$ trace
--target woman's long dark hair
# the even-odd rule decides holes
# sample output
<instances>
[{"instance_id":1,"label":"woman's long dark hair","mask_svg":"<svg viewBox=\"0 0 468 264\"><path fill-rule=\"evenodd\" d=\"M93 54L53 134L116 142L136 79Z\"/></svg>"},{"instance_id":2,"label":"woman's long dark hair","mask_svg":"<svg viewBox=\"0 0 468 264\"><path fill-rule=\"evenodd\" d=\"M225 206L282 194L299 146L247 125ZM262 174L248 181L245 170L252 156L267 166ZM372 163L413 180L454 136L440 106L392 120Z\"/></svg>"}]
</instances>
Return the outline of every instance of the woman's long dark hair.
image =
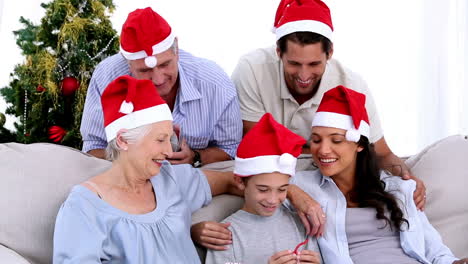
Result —
<instances>
[{"instance_id":1,"label":"woman's long dark hair","mask_svg":"<svg viewBox=\"0 0 468 264\"><path fill-rule=\"evenodd\" d=\"M350 193L349 197L351 202L357 203L359 207L368 207L375 208L377 212L376 218L385 220L391 227L395 227L398 231L402 230L403 223L406 223L408 228L409 223L403 216L402 210L399 206L394 195L385 191L385 182L382 181L380 176L381 170L378 164L378 159L373 144L370 144L367 138L362 135L357 145L363 147L362 151L358 152L356 164L355 187ZM390 213L390 220L385 213L386 208Z\"/></svg>"}]
</instances>

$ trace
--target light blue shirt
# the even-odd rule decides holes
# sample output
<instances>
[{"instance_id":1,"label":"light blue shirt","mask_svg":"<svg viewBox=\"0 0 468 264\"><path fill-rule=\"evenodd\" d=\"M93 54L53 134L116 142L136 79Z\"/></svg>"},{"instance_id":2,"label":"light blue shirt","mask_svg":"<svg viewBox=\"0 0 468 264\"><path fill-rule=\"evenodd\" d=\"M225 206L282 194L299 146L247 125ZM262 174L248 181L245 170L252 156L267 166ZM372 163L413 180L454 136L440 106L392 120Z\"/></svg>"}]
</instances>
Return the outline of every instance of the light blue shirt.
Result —
<instances>
[{"instance_id":1,"label":"light blue shirt","mask_svg":"<svg viewBox=\"0 0 468 264\"><path fill-rule=\"evenodd\" d=\"M385 190L393 194L400 203L405 218L409 223L409 230L404 224L403 229L400 233L400 243L402 248L406 254L422 263L451 264L457 259L450 250L444 245L440 236L429 222L424 212L417 210L416 206L413 199L413 193L416 187L416 183L412 180L403 180L399 177L391 176L382 173L381 176L386 185ZM318 239L319 246L325 263L353 263L349 254L347 237L345 228L346 206L347 206L346 199L342 193L331 178L322 175L318 169L313 171L301 171L291 178L290 183L299 186L319 203L327 216L324 236Z\"/></svg>"},{"instance_id":2,"label":"light blue shirt","mask_svg":"<svg viewBox=\"0 0 468 264\"><path fill-rule=\"evenodd\" d=\"M193 168L189 165L171 165L165 162L160 173L151 179L157 203L156 209L146 214L136 215L124 212L112 206L99 198L95 193L80 185L75 186L61 207L56 220L54 235L54 242L53 263L67 264L76 263L84 264L99 263L139 264L152 263L201 263L190 236L191 214L211 201L211 190L205 175L199 170Z\"/></svg>"},{"instance_id":3,"label":"light blue shirt","mask_svg":"<svg viewBox=\"0 0 468 264\"><path fill-rule=\"evenodd\" d=\"M178 64L180 84L172 114L175 124L181 125L182 137L186 139L189 146L193 149L204 149L208 147L218 147L234 158L242 133L242 124L238 99L236 90L232 82L224 71L212 61L196 57L182 50L179 50L179 64ZM110 82L122 75L130 75L128 63L120 53L104 59L96 68L90 82L84 107L80 131L82 135L84 152L94 149L106 149L107 143L103 122L103 116L100 98L104 90Z\"/></svg>"}]
</instances>

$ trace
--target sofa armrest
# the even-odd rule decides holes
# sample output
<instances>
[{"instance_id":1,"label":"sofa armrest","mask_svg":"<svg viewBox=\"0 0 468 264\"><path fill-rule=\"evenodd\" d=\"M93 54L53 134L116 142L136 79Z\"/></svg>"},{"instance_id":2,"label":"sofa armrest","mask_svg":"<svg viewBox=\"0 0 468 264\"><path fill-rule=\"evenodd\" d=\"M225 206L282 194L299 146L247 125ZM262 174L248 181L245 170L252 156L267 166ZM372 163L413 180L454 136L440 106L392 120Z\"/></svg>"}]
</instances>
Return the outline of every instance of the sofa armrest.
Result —
<instances>
[{"instance_id":1,"label":"sofa armrest","mask_svg":"<svg viewBox=\"0 0 468 264\"><path fill-rule=\"evenodd\" d=\"M425 182L427 196L425 212L430 222L440 234L446 246L448 246L457 257L463 257L467 255L468 243L468 201L466 193L466 186L468 186L468 165L467 161L468 153L468 137L463 135L454 135L443 139L427 147L419 153L409 158L406 163L414 174Z\"/></svg>"},{"instance_id":2,"label":"sofa armrest","mask_svg":"<svg viewBox=\"0 0 468 264\"><path fill-rule=\"evenodd\" d=\"M14 251L2 245L0 245L0 261L1 259L2 263L17 264L31 264L27 260L18 254Z\"/></svg>"}]
</instances>

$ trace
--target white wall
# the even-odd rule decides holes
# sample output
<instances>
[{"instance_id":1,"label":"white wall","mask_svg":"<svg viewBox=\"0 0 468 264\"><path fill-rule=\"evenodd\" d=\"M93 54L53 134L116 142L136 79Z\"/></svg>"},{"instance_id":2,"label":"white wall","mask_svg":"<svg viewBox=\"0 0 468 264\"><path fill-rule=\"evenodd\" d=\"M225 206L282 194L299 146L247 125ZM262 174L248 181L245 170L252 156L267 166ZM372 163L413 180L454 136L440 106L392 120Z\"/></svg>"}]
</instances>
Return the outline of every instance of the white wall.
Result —
<instances>
[{"instance_id":1,"label":"white wall","mask_svg":"<svg viewBox=\"0 0 468 264\"><path fill-rule=\"evenodd\" d=\"M468 21L466 0L396 0L387 2L368 0L351 1L347 0L324 0L331 8L335 30L334 37L335 57L366 79L377 103L387 142L398 155L410 155L436 140L454 133L468 133L468 108L462 104L468 97L465 73L447 75L453 70L468 69L453 66L467 61L466 36L458 33ZM180 47L196 55L214 60L230 74L235 66L239 56L255 48L274 45L274 36L271 31L278 0L239 0L235 1L205 0L194 1L190 0L166 1L151 1L151 7L159 12L172 26L179 38ZM4 61L0 66L0 86L6 85L14 64L22 61L10 31L20 28L18 22L20 14L37 22L43 14L39 0L8 1L4 3L0 32L1 49L0 56ZM111 19L115 29L119 32L127 14L135 9L148 6L149 1L139 0L114 0L116 9ZM455 65L452 59L460 57L450 53L455 47L466 52ZM463 21L453 21L448 17L463 17ZM453 86L449 92L445 92L445 85ZM24 10L25 1L30 8ZM0 101L0 111L5 110ZM462 113L454 116L453 112Z\"/></svg>"}]
</instances>

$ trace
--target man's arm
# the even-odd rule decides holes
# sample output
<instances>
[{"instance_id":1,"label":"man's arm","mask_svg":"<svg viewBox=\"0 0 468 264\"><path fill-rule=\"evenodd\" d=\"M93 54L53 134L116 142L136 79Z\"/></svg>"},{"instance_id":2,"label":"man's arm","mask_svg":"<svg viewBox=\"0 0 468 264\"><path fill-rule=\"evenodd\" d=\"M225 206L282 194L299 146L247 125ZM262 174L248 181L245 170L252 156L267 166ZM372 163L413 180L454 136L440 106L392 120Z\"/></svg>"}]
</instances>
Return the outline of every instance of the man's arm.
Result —
<instances>
[{"instance_id":1,"label":"man's arm","mask_svg":"<svg viewBox=\"0 0 468 264\"><path fill-rule=\"evenodd\" d=\"M203 165L221 161L231 160L231 156L230 156L223 150L217 147L210 147L205 149L197 150L200 154L201 160Z\"/></svg>"},{"instance_id":2,"label":"man's arm","mask_svg":"<svg viewBox=\"0 0 468 264\"><path fill-rule=\"evenodd\" d=\"M104 70L100 63L96 68L93 74L88 87L87 94L84 106L80 129L83 141L83 146L82 151L99 158L105 159L104 149L106 148L107 142L104 127L103 115L101 103L101 89L104 90L104 87L111 81L105 69Z\"/></svg>"},{"instance_id":3,"label":"man's arm","mask_svg":"<svg viewBox=\"0 0 468 264\"><path fill-rule=\"evenodd\" d=\"M188 145L184 139L179 147L181 147L180 151L173 153L168 159L169 162L174 165L179 164L193 164L195 156L195 151L199 152L202 164L203 165L220 161L230 160L231 158L225 151L217 147L211 147L204 149L196 150L192 150Z\"/></svg>"},{"instance_id":4,"label":"man's arm","mask_svg":"<svg viewBox=\"0 0 468 264\"><path fill-rule=\"evenodd\" d=\"M221 194L231 194L239 196L243 196L242 184L235 180L234 175L232 171L222 172L221 171L205 170L202 169L202 171L206 176L206 177L211 189L212 197Z\"/></svg>"},{"instance_id":5,"label":"man's arm","mask_svg":"<svg viewBox=\"0 0 468 264\"><path fill-rule=\"evenodd\" d=\"M106 159L105 149L94 149L87 152L87 153L95 157L102 159Z\"/></svg>"},{"instance_id":6,"label":"man's arm","mask_svg":"<svg viewBox=\"0 0 468 264\"><path fill-rule=\"evenodd\" d=\"M414 200L416 205L418 209L423 210L425 205L426 199L425 197L426 189L423 181L413 175L403 160L402 160L393 153L388 146L383 136L381 139L374 143L375 151L379 159L379 163L380 167L385 169L394 175L399 176L406 180L411 179L415 180L417 185L414 194Z\"/></svg>"},{"instance_id":7,"label":"man's arm","mask_svg":"<svg viewBox=\"0 0 468 264\"><path fill-rule=\"evenodd\" d=\"M242 125L239 104L234 85L229 81L229 87L224 87L232 92L230 100L227 104L218 118L212 134L212 137L209 143L214 145L200 152L202 158L203 164L206 164L222 160L229 160L235 157L238 146L242 138Z\"/></svg>"},{"instance_id":8,"label":"man's arm","mask_svg":"<svg viewBox=\"0 0 468 264\"><path fill-rule=\"evenodd\" d=\"M244 120L242 120L243 124L243 136L246 136L244 135L258 123L256 122L248 121Z\"/></svg>"}]
</instances>

